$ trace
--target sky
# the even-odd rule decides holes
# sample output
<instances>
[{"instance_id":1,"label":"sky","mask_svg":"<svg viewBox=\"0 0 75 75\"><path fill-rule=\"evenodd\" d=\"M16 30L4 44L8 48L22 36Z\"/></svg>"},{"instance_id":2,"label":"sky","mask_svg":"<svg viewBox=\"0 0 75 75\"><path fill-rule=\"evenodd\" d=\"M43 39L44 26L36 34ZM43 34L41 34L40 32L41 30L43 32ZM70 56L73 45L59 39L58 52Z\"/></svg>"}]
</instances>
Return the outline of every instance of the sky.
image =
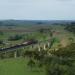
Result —
<instances>
[{"instance_id":1,"label":"sky","mask_svg":"<svg viewBox=\"0 0 75 75\"><path fill-rule=\"evenodd\" d=\"M0 18L1 20L6 19L11 19L26 20L75 20L75 0L0 0Z\"/></svg>"}]
</instances>

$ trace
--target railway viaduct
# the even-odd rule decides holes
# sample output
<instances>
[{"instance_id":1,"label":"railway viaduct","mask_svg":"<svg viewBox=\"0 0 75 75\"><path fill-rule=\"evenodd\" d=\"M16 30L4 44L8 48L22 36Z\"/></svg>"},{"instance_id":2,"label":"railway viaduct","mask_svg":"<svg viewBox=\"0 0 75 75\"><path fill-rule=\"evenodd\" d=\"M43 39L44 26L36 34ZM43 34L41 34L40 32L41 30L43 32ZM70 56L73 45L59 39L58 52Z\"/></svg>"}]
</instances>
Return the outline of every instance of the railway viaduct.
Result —
<instances>
[{"instance_id":1,"label":"railway viaduct","mask_svg":"<svg viewBox=\"0 0 75 75\"><path fill-rule=\"evenodd\" d=\"M2 48L1 47L0 52L6 53L7 52L14 52L14 56L16 59L17 55L17 49L28 46L30 45L33 49L34 46L32 45L36 44L36 47L37 45L39 52L41 49L41 43L43 43L42 46L45 51L46 49L46 45L49 47L50 43L49 40L46 40L46 44L45 43L41 41L38 43L38 41L34 40L30 40L25 42L24 43L13 46L6 48Z\"/></svg>"}]
</instances>

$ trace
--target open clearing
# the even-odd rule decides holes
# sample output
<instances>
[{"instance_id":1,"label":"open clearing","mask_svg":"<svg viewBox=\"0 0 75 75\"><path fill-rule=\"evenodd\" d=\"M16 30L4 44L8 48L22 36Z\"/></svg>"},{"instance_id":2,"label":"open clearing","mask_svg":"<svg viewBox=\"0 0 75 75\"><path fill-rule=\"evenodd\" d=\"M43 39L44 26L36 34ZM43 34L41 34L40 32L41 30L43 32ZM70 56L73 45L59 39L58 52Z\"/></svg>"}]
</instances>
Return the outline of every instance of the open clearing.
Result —
<instances>
[{"instance_id":1,"label":"open clearing","mask_svg":"<svg viewBox=\"0 0 75 75\"><path fill-rule=\"evenodd\" d=\"M6 59L0 60L0 75L44 75L44 72L31 71L27 66L27 58L26 60L23 58L15 58L17 59L12 58L10 59Z\"/></svg>"}]
</instances>

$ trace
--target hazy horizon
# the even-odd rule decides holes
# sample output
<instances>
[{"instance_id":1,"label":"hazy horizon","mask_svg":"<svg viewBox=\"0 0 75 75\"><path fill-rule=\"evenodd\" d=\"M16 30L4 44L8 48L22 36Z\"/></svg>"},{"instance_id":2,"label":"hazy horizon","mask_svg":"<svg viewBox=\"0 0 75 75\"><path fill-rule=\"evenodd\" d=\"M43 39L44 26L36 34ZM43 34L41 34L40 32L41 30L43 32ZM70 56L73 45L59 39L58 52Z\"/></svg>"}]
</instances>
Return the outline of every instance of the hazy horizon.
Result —
<instances>
[{"instance_id":1,"label":"hazy horizon","mask_svg":"<svg viewBox=\"0 0 75 75\"><path fill-rule=\"evenodd\" d=\"M74 11L75 7L75 0L0 0L0 20L11 20L9 19L16 20L75 20L75 9Z\"/></svg>"}]
</instances>

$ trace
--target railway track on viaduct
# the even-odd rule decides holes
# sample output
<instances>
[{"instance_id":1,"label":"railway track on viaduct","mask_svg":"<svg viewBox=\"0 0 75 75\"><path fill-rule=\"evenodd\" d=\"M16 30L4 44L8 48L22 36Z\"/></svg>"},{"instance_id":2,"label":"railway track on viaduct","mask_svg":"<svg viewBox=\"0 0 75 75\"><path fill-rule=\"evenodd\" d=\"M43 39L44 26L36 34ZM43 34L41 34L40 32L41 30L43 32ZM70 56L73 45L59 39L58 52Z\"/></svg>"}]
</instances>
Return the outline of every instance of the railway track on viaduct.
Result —
<instances>
[{"instance_id":1,"label":"railway track on viaduct","mask_svg":"<svg viewBox=\"0 0 75 75\"><path fill-rule=\"evenodd\" d=\"M14 51L19 48L31 45L36 44L39 42L36 40L29 40L25 42L24 43L13 46L6 48L0 48L0 52L5 52L10 51Z\"/></svg>"}]
</instances>

